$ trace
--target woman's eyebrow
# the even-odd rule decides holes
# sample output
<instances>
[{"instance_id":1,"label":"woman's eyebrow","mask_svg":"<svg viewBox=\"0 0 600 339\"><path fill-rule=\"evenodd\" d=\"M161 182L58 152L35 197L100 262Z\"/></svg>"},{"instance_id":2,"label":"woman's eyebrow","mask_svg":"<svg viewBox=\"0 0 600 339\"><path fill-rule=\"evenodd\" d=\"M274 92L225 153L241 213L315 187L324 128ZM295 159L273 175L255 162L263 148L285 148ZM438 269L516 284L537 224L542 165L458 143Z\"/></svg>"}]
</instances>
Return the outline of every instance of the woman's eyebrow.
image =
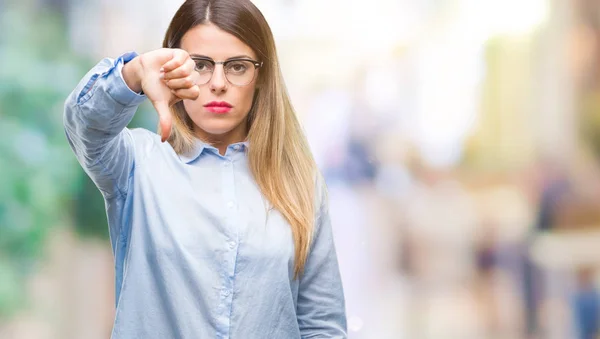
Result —
<instances>
[{"instance_id":1,"label":"woman's eyebrow","mask_svg":"<svg viewBox=\"0 0 600 339\"><path fill-rule=\"evenodd\" d=\"M253 59L253 58L247 55L236 55L238 56L234 56L227 59L225 60L236 59L244 58L249 59Z\"/></svg>"},{"instance_id":2,"label":"woman's eyebrow","mask_svg":"<svg viewBox=\"0 0 600 339\"><path fill-rule=\"evenodd\" d=\"M227 60L243 58L249 59L253 59L253 58L247 55L238 55L236 56L230 57L226 59L227 62ZM215 60L212 58L204 55L191 53L190 55L191 57L202 58L213 60Z\"/></svg>"},{"instance_id":3,"label":"woman's eyebrow","mask_svg":"<svg viewBox=\"0 0 600 339\"><path fill-rule=\"evenodd\" d=\"M207 59L211 59L211 60L213 59L209 57L204 55L192 53L189 53L190 57L203 58Z\"/></svg>"}]
</instances>

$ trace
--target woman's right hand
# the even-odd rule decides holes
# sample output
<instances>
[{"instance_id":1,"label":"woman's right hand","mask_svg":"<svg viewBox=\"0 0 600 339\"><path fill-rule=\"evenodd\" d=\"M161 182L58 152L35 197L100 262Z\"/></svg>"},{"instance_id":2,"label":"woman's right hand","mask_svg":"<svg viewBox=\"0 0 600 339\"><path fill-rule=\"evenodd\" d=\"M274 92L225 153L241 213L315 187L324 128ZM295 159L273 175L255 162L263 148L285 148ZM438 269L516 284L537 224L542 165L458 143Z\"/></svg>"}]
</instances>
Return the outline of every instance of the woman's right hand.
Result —
<instances>
[{"instance_id":1,"label":"woman's right hand","mask_svg":"<svg viewBox=\"0 0 600 339\"><path fill-rule=\"evenodd\" d=\"M161 138L163 142L169 138L172 122L170 106L183 99L195 100L199 94L199 89L193 80L193 75L195 64L186 51L178 49L161 48L138 56L123 66L123 78L131 90L138 92L143 91L155 108L159 116L159 122L161 129Z\"/></svg>"}]
</instances>

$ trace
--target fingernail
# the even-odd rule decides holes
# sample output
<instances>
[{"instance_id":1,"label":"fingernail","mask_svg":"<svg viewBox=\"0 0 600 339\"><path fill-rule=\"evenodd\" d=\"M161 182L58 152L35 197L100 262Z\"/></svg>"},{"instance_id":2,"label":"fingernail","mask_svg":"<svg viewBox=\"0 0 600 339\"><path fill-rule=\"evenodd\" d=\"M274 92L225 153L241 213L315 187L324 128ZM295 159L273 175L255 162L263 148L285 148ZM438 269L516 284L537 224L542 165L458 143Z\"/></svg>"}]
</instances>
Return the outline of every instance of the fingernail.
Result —
<instances>
[{"instance_id":1,"label":"fingernail","mask_svg":"<svg viewBox=\"0 0 600 339\"><path fill-rule=\"evenodd\" d=\"M161 73L164 73L164 68L161 67L160 70Z\"/></svg>"}]
</instances>

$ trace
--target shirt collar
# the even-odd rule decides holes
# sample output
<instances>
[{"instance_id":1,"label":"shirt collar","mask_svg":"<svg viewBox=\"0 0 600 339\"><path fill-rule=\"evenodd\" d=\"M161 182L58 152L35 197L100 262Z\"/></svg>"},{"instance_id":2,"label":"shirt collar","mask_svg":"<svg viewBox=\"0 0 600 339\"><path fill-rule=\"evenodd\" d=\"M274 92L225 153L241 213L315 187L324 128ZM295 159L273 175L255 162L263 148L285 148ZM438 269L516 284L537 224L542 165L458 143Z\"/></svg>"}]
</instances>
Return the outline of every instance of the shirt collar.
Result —
<instances>
[{"instance_id":1,"label":"shirt collar","mask_svg":"<svg viewBox=\"0 0 600 339\"><path fill-rule=\"evenodd\" d=\"M197 138L194 138L194 144L191 150L188 151L179 155L180 159L187 164L191 163L199 157L204 150L211 149L218 153L217 149L209 144L208 144ZM249 145L249 141L243 141L245 142L240 142L229 145L229 148L236 148L240 151L246 151Z\"/></svg>"}]
</instances>

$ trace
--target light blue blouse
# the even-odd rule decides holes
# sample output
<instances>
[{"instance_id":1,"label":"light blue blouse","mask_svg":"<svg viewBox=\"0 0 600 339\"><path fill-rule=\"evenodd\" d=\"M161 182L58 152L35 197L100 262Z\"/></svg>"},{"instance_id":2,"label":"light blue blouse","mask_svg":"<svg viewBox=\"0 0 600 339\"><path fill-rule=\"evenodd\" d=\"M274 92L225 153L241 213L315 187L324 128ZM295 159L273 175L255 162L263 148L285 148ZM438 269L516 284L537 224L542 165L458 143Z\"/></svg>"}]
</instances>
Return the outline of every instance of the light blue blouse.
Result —
<instances>
[{"instance_id":1,"label":"light blue blouse","mask_svg":"<svg viewBox=\"0 0 600 339\"><path fill-rule=\"evenodd\" d=\"M198 140L192 153L177 155L169 143L161 143L158 135L147 130L126 128L140 103L147 98L128 89L122 77L122 65L137 55L133 51L115 59L106 58L90 70L66 100L64 118L66 136L80 164L100 190L105 200L111 244L115 260L116 286L116 314L111 339L227 338L249 339L347 338L345 303L323 181L317 183L315 232L304 275L294 280L294 243L289 225L277 210L268 210L266 202L249 171L246 151L251 145L245 142L229 145L224 157L213 147Z\"/></svg>"}]
</instances>

